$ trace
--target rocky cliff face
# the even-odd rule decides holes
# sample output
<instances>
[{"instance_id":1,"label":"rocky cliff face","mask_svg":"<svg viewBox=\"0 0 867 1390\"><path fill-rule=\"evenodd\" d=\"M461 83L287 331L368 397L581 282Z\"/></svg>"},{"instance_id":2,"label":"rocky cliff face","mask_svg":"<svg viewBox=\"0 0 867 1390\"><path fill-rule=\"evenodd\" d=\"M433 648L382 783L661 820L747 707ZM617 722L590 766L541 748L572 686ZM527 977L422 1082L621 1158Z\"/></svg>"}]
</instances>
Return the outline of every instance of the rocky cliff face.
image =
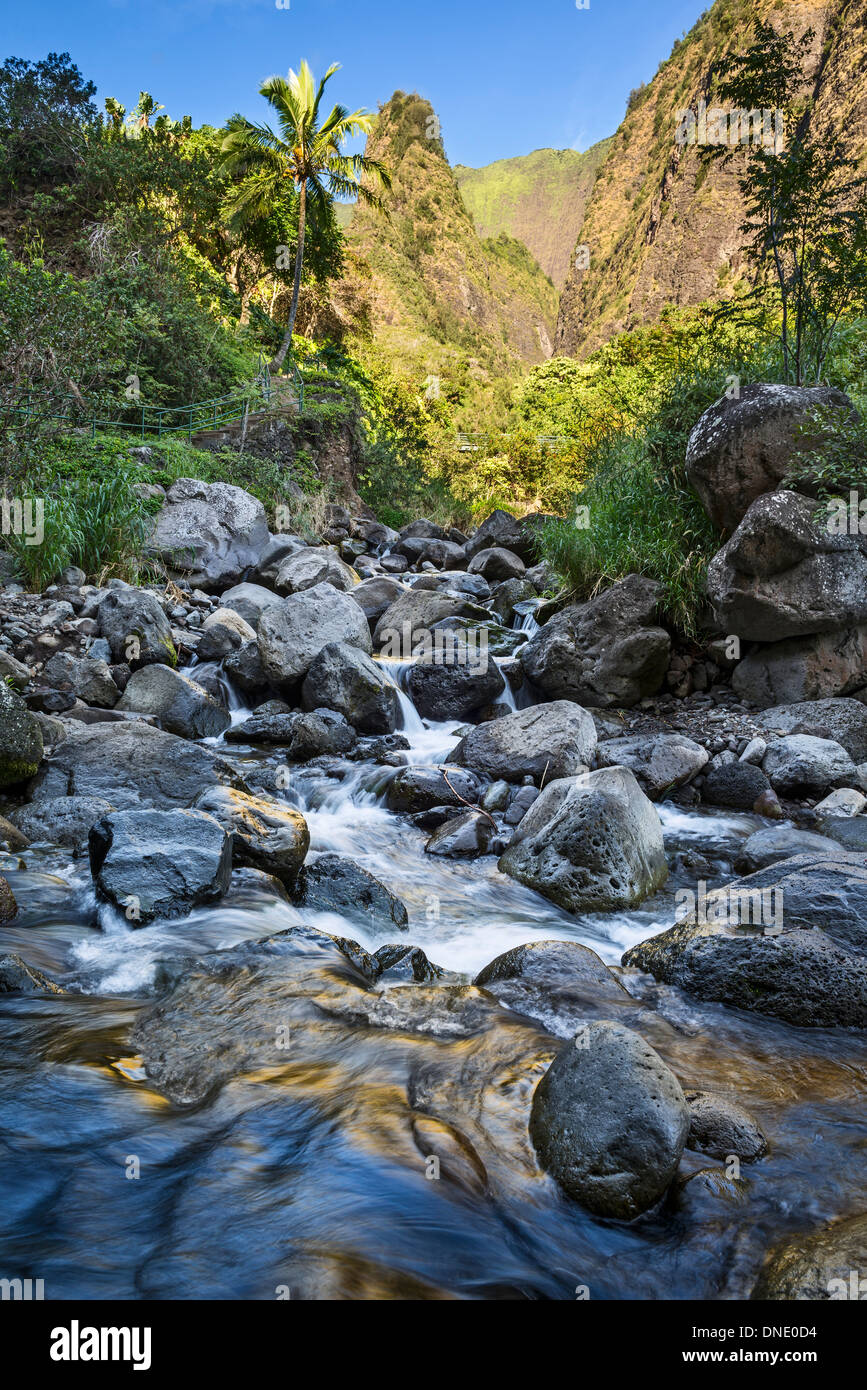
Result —
<instances>
[{"instance_id":1,"label":"rocky cliff face","mask_svg":"<svg viewBox=\"0 0 867 1390\"><path fill-rule=\"evenodd\" d=\"M370 324L378 344L389 357L416 364L423 373L445 371L456 358L471 362L478 373L509 376L524 363L538 363L550 356L556 322L557 292L523 244L504 234L484 241L477 232L447 159L433 108L421 98L397 93L383 108L367 147L368 155L383 162L391 172L394 186L387 198L389 217L358 204L346 234L353 262L346 283L357 283L368 302Z\"/></svg>"},{"instance_id":2,"label":"rocky cliff face","mask_svg":"<svg viewBox=\"0 0 867 1390\"><path fill-rule=\"evenodd\" d=\"M717 0L666 60L651 83L636 94L599 170L576 241L589 249L589 265L576 258L563 291L554 350L582 357L619 332L655 319L665 304L691 305L727 294L748 272L740 229L743 216L737 185L737 164L705 166L698 147L676 143L678 113L712 97L712 74L721 54L746 46L756 17L799 35L809 28L816 30L805 75L805 94L813 99L809 118L815 130L832 130L856 152L863 151L867 129L867 0Z\"/></svg>"},{"instance_id":3,"label":"rocky cliff face","mask_svg":"<svg viewBox=\"0 0 867 1390\"><path fill-rule=\"evenodd\" d=\"M503 233L522 241L558 289L562 288L568 276L574 247L583 222L587 202L599 167L607 154L611 141L605 140L585 151L541 149L524 156L500 160L477 170L458 165L454 171L462 196L481 237L496 237Z\"/></svg>"}]
</instances>

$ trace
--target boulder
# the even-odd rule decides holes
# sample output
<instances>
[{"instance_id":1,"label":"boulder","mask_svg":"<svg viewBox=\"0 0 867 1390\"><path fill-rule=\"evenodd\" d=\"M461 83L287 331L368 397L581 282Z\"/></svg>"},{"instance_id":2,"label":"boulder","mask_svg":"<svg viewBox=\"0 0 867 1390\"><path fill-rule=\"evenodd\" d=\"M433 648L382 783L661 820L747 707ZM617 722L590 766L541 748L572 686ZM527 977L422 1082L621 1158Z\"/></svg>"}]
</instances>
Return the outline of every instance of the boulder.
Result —
<instances>
[{"instance_id":1,"label":"boulder","mask_svg":"<svg viewBox=\"0 0 867 1390\"><path fill-rule=\"evenodd\" d=\"M268 609L261 617L258 628L258 644L263 671L271 684L279 691L294 692L323 648L333 643L344 643L370 655L372 649L369 627L365 614L353 598L325 582L284 599L279 607Z\"/></svg>"},{"instance_id":2,"label":"boulder","mask_svg":"<svg viewBox=\"0 0 867 1390\"><path fill-rule=\"evenodd\" d=\"M737 399L722 398L704 412L689 437L686 460L687 475L711 520L723 531L733 531L755 499L778 488L799 455L820 443L825 432L820 428L804 431L815 409L833 409L852 414L852 403L842 391L825 387L798 387L774 384L756 384L742 387Z\"/></svg>"},{"instance_id":3,"label":"boulder","mask_svg":"<svg viewBox=\"0 0 867 1390\"><path fill-rule=\"evenodd\" d=\"M407 945L390 943L378 948L373 957L379 967L378 979L388 984L405 983L432 983L442 978L444 973L442 969L432 964L420 948Z\"/></svg>"},{"instance_id":4,"label":"boulder","mask_svg":"<svg viewBox=\"0 0 867 1390\"><path fill-rule=\"evenodd\" d=\"M306 548L306 543L297 535L278 533L271 536L264 549L257 564L251 574L251 578L255 583L267 587L272 587L282 564L289 556Z\"/></svg>"},{"instance_id":5,"label":"boulder","mask_svg":"<svg viewBox=\"0 0 867 1390\"><path fill-rule=\"evenodd\" d=\"M402 901L373 875L352 860L330 853L321 855L305 866L298 880L296 900L301 907L321 912L330 912L359 921L377 931L405 930L408 926L408 913Z\"/></svg>"},{"instance_id":6,"label":"boulder","mask_svg":"<svg viewBox=\"0 0 867 1390\"><path fill-rule=\"evenodd\" d=\"M486 648L483 650L458 640L453 646L418 660L410 668L407 679L407 690L419 714L424 718L438 721L466 719L495 701L505 688L505 681L495 661Z\"/></svg>"},{"instance_id":7,"label":"boulder","mask_svg":"<svg viewBox=\"0 0 867 1390\"><path fill-rule=\"evenodd\" d=\"M867 685L867 625L841 631L785 640L755 648L736 667L732 676L732 686L740 698L760 708L790 703L821 700L843 696L859 691Z\"/></svg>"},{"instance_id":8,"label":"boulder","mask_svg":"<svg viewBox=\"0 0 867 1390\"><path fill-rule=\"evenodd\" d=\"M689 1129L689 1110L679 1082L664 1060L636 1033L613 1022L593 1021L580 1027L573 1042L557 1055L535 1090L530 1121L530 1135L542 1165L569 1195L597 1216L630 1220L657 1204L675 1177Z\"/></svg>"},{"instance_id":9,"label":"boulder","mask_svg":"<svg viewBox=\"0 0 867 1390\"><path fill-rule=\"evenodd\" d=\"M863 1301L865 1271L867 1267L867 1215L859 1214L830 1224L818 1231L790 1238L770 1252L751 1295L751 1299L765 1301Z\"/></svg>"},{"instance_id":10,"label":"boulder","mask_svg":"<svg viewBox=\"0 0 867 1390\"><path fill-rule=\"evenodd\" d=\"M259 695L260 700L268 687L268 681L261 664L258 641L254 640L246 643L225 657L223 664L225 675L245 694L252 697Z\"/></svg>"},{"instance_id":11,"label":"boulder","mask_svg":"<svg viewBox=\"0 0 867 1390\"><path fill-rule=\"evenodd\" d=\"M787 490L760 497L754 501L729 541L713 559L708 568L708 594L721 630L751 641L775 642L783 639L839 630L867 622L867 536L836 535L830 532L817 502Z\"/></svg>"},{"instance_id":12,"label":"boulder","mask_svg":"<svg viewBox=\"0 0 867 1390\"><path fill-rule=\"evenodd\" d=\"M43 993L60 994L64 992L55 982L35 968L30 966L19 956L13 953L0 954L0 994L20 994Z\"/></svg>"},{"instance_id":13,"label":"boulder","mask_svg":"<svg viewBox=\"0 0 867 1390\"><path fill-rule=\"evenodd\" d=\"M493 548L504 548L514 553L526 564L532 564L536 561L537 542L540 530L546 521L552 519L540 513L533 513L519 519L499 508L489 515L481 524L466 543L464 549L468 560L483 550Z\"/></svg>"},{"instance_id":14,"label":"boulder","mask_svg":"<svg viewBox=\"0 0 867 1390\"><path fill-rule=\"evenodd\" d=\"M859 700L848 698L829 698L778 706L767 709L756 717L756 722L764 729L773 734L809 734L816 737L834 740L846 750L855 764L867 761L867 706Z\"/></svg>"},{"instance_id":15,"label":"boulder","mask_svg":"<svg viewBox=\"0 0 867 1390\"><path fill-rule=\"evenodd\" d=\"M257 583L246 582L232 587L223 593L220 600L221 609L227 609L239 615L255 632L262 614L267 610L280 607L282 601L279 595Z\"/></svg>"},{"instance_id":16,"label":"boulder","mask_svg":"<svg viewBox=\"0 0 867 1390\"><path fill-rule=\"evenodd\" d=\"M0 679L0 787L16 785L35 776L43 759L43 737L39 722L19 694Z\"/></svg>"},{"instance_id":17,"label":"boulder","mask_svg":"<svg viewBox=\"0 0 867 1390\"><path fill-rule=\"evenodd\" d=\"M444 857L475 858L488 852L493 838L497 832L497 827L490 816L480 811L469 810L448 820L436 829L425 846L425 854Z\"/></svg>"},{"instance_id":18,"label":"boulder","mask_svg":"<svg viewBox=\"0 0 867 1390\"><path fill-rule=\"evenodd\" d=\"M752 811L760 797L771 791L771 785L765 773L753 764L738 761L713 767L707 774L702 791L702 801L706 804L747 811Z\"/></svg>"},{"instance_id":19,"label":"boulder","mask_svg":"<svg viewBox=\"0 0 867 1390\"><path fill-rule=\"evenodd\" d=\"M858 770L845 749L835 741L802 734L793 734L770 742L762 764L762 769L777 792L789 795L803 795L811 793L821 793L832 787L851 786L858 781Z\"/></svg>"},{"instance_id":20,"label":"boulder","mask_svg":"<svg viewBox=\"0 0 867 1390\"><path fill-rule=\"evenodd\" d=\"M242 723L226 731L226 742L259 743L280 745L282 754L288 761L301 762L322 755L334 756L349 752L356 746L357 734L340 713L325 708L303 713L290 710L279 702L267 702Z\"/></svg>"},{"instance_id":21,"label":"boulder","mask_svg":"<svg viewBox=\"0 0 867 1390\"><path fill-rule=\"evenodd\" d=\"M523 561L511 551L502 547L494 547L476 552L468 567L470 573L482 575L486 580L492 583L508 580L520 579L525 574L525 566Z\"/></svg>"},{"instance_id":22,"label":"boulder","mask_svg":"<svg viewBox=\"0 0 867 1390\"><path fill-rule=\"evenodd\" d=\"M503 953L485 967L472 983L485 989L511 1010L538 1020L560 1036L572 1036L579 1024L594 1016L610 1017L613 1010L629 1007L631 998L597 954L582 944L565 940L532 941Z\"/></svg>"},{"instance_id":23,"label":"boulder","mask_svg":"<svg viewBox=\"0 0 867 1390\"><path fill-rule=\"evenodd\" d=\"M789 826L774 826L759 830L748 838L741 849L735 862L735 868L738 873L749 874L799 854L821 854L833 857L836 852L835 842L823 835Z\"/></svg>"},{"instance_id":24,"label":"boulder","mask_svg":"<svg viewBox=\"0 0 867 1390\"><path fill-rule=\"evenodd\" d=\"M517 711L471 730L450 754L448 760L470 769L489 781L520 782L530 776L538 784L564 778L587 769L596 751L597 735L592 717L578 705L569 700L558 700L551 703Z\"/></svg>"},{"instance_id":25,"label":"boulder","mask_svg":"<svg viewBox=\"0 0 867 1390\"><path fill-rule=\"evenodd\" d=\"M227 762L203 747L139 721L93 725L70 725L66 736L29 787L30 802L40 803L66 796L101 798L119 810L149 804L158 808L189 807L206 787L217 785L243 786L240 779Z\"/></svg>"},{"instance_id":26,"label":"boulder","mask_svg":"<svg viewBox=\"0 0 867 1390\"><path fill-rule=\"evenodd\" d=\"M203 661L220 660L247 644L255 641L256 635L255 629L235 610L225 607L221 607L210 614L202 624L201 637L196 650L197 657Z\"/></svg>"},{"instance_id":27,"label":"boulder","mask_svg":"<svg viewBox=\"0 0 867 1390\"><path fill-rule=\"evenodd\" d=\"M305 591L325 582L342 591L350 590L359 582L357 573L348 565L344 563L332 549L311 547L295 552L283 561L274 581L274 589L283 596Z\"/></svg>"},{"instance_id":28,"label":"boulder","mask_svg":"<svg viewBox=\"0 0 867 1390\"><path fill-rule=\"evenodd\" d=\"M530 681L550 699L568 698L593 707L628 707L659 691L668 669L671 650L669 634L655 623L662 589L656 582L632 574L589 601L568 607L549 619L521 651L519 661Z\"/></svg>"},{"instance_id":29,"label":"boulder","mask_svg":"<svg viewBox=\"0 0 867 1390\"><path fill-rule=\"evenodd\" d=\"M352 597L364 611L370 624L375 627L379 619L386 611L404 592L404 586L396 580L386 576L379 576L363 581L352 590Z\"/></svg>"},{"instance_id":30,"label":"boulder","mask_svg":"<svg viewBox=\"0 0 867 1390\"><path fill-rule=\"evenodd\" d=\"M578 913L609 911L635 906L663 886L668 876L660 819L631 772L620 767L603 769L572 778L562 778L549 784L524 816L499 863L500 870L544 895L566 910Z\"/></svg>"},{"instance_id":31,"label":"boulder","mask_svg":"<svg viewBox=\"0 0 867 1390\"><path fill-rule=\"evenodd\" d=\"M89 831L94 824L112 811L112 806L105 798L89 796L64 796L29 804L12 813L12 822L33 844L48 843L61 846L80 856L87 852Z\"/></svg>"},{"instance_id":32,"label":"boulder","mask_svg":"<svg viewBox=\"0 0 867 1390\"><path fill-rule=\"evenodd\" d=\"M385 795L385 802L388 810L399 813L417 813L443 806L461 807L466 801L477 806L481 793L481 786L477 776L458 767L443 768L416 764L399 770L389 783Z\"/></svg>"},{"instance_id":33,"label":"boulder","mask_svg":"<svg viewBox=\"0 0 867 1390\"><path fill-rule=\"evenodd\" d=\"M78 658L67 652L61 652L55 654L44 666L41 681L54 689L69 690L79 699L92 706L109 709L113 708L118 702L120 691L114 681L108 665L105 661L88 657Z\"/></svg>"},{"instance_id":34,"label":"boulder","mask_svg":"<svg viewBox=\"0 0 867 1390\"><path fill-rule=\"evenodd\" d=\"M338 712L359 732L365 734L392 734L401 722L398 691L379 665L357 647L336 641L324 647L314 659L304 679L301 695L306 710L325 708Z\"/></svg>"},{"instance_id":35,"label":"boulder","mask_svg":"<svg viewBox=\"0 0 867 1390\"><path fill-rule=\"evenodd\" d=\"M146 591L129 588L111 589L99 604L97 618L100 634L109 644L114 662L127 664L134 670L153 664L177 665L177 655L169 622L157 597Z\"/></svg>"},{"instance_id":36,"label":"boulder","mask_svg":"<svg viewBox=\"0 0 867 1390\"><path fill-rule=\"evenodd\" d=\"M119 710L135 712L155 717L166 731L186 739L198 739L218 736L228 728L231 722L230 714L196 682L166 666L153 665L141 669L133 673L117 706Z\"/></svg>"},{"instance_id":37,"label":"boulder","mask_svg":"<svg viewBox=\"0 0 867 1390\"><path fill-rule=\"evenodd\" d=\"M140 810L114 813L102 819L91 830L89 840L91 870L98 896L123 910L131 925L143 925L157 918L172 919L188 914L194 907L217 900L227 891L231 879L232 837L213 817L196 810Z\"/></svg>"},{"instance_id":38,"label":"boulder","mask_svg":"<svg viewBox=\"0 0 867 1390\"><path fill-rule=\"evenodd\" d=\"M223 482L210 483L186 478L177 481L168 491L165 504L157 515L147 548L170 570L184 575L191 586L217 592L237 582L259 562L271 538L263 504L239 487Z\"/></svg>"},{"instance_id":39,"label":"boulder","mask_svg":"<svg viewBox=\"0 0 867 1390\"><path fill-rule=\"evenodd\" d=\"M385 646L392 649L389 654L408 657L416 644L442 620L454 617L472 619L490 617L464 594L450 593L447 589L435 592L415 588L404 592L380 617L374 630L374 645L378 648Z\"/></svg>"},{"instance_id":40,"label":"boulder","mask_svg":"<svg viewBox=\"0 0 867 1390\"><path fill-rule=\"evenodd\" d=\"M274 876L282 882L290 884L295 881L309 849L310 839L307 824L302 814L288 805L259 796L253 796L225 787L207 789L196 801L196 808L209 815L228 831L232 838L232 864L252 867Z\"/></svg>"},{"instance_id":41,"label":"boulder","mask_svg":"<svg viewBox=\"0 0 867 1390\"><path fill-rule=\"evenodd\" d=\"M645 793L653 800L660 799L667 792L687 783L701 771L708 761L709 755L703 747L682 734L657 734L604 740L598 747L597 760L602 767L623 766L632 771Z\"/></svg>"},{"instance_id":42,"label":"boulder","mask_svg":"<svg viewBox=\"0 0 867 1390\"><path fill-rule=\"evenodd\" d=\"M666 931L632 948L623 958L624 965L638 968L697 997L776 1017L797 1027L867 1027L867 860L864 855L841 852L832 857L803 855L778 863L709 894L703 906Z\"/></svg>"},{"instance_id":43,"label":"boulder","mask_svg":"<svg viewBox=\"0 0 867 1390\"><path fill-rule=\"evenodd\" d=\"M740 1105L724 1096L702 1091L693 1091L685 1093L690 1113L690 1124L687 1147L720 1160L727 1160L733 1156L747 1162L754 1162L767 1152L767 1141L759 1125Z\"/></svg>"}]
</instances>

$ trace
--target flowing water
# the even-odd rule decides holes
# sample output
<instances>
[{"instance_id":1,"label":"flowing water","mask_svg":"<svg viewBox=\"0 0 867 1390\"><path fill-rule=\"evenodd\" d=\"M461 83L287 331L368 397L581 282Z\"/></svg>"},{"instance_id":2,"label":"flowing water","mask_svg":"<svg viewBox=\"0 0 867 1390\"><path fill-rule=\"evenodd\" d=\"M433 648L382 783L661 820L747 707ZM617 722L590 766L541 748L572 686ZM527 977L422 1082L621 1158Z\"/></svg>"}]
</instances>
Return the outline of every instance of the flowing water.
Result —
<instances>
[{"instance_id":1,"label":"flowing water","mask_svg":"<svg viewBox=\"0 0 867 1390\"><path fill-rule=\"evenodd\" d=\"M867 1041L850 1034L799 1029L688 999L639 976L624 977L631 993L606 1013L640 1029L687 1086L725 1090L751 1109L769 1136L771 1153L721 1195L697 1181L673 1190L660 1209L631 1224L598 1221L564 1197L535 1164L525 1128L533 1086L576 1019L541 1007L532 1019L494 1007L475 1028L377 1026L364 1015L380 996L341 974L340 957L303 938L287 938L291 960L257 954L262 938L305 924L375 949L396 936L332 914L304 912L247 879L221 903L181 921L134 929L116 912L96 905L84 862L39 849L25 852L26 870L7 874L22 912L0 931L0 950L16 951L64 984L64 996L0 997L0 1277L42 1278L49 1298L260 1298L481 1298L569 1299L584 1285L594 1298L737 1298L746 1296L769 1243L858 1208L867 1158L863 1126ZM313 851L354 857L404 900L411 919L406 938L460 983L510 946L541 939L579 940L615 966L627 947L673 922L676 887L727 880L740 844L760 823L756 817L659 807L673 872L664 892L635 911L575 918L498 872L494 858L463 862L424 855L426 834L384 809L381 794L395 770L370 763L296 769L284 795L307 816ZM131 1039L134 1027L190 965L215 952L235 952L244 967L230 984L194 983L173 1014L166 1066L186 1069L187 1103L150 1079ZM403 690L404 662L387 668L400 692L410 762L441 763L455 743L457 725L423 723ZM247 775L275 757L244 746L220 745ZM282 1054L255 1029L281 1027L284 1018L292 1041ZM718 1164L686 1152L681 1176ZM438 987L406 985L428 1009ZM233 691L227 691L235 725L245 713ZM430 1155L443 1159L439 1181L431 1178Z\"/></svg>"}]
</instances>

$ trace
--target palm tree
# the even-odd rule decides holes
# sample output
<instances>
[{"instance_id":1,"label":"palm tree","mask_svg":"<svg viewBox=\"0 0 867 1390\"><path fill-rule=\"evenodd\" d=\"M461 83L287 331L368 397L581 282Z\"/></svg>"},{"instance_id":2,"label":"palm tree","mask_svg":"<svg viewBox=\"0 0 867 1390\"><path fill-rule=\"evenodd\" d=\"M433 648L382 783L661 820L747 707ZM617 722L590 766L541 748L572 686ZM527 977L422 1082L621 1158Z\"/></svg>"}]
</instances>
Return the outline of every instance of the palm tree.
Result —
<instances>
[{"instance_id":1,"label":"palm tree","mask_svg":"<svg viewBox=\"0 0 867 1390\"><path fill-rule=\"evenodd\" d=\"M341 65L332 64L317 87L309 64L302 60L298 74L291 69L287 78L272 76L265 80L259 91L277 112L278 133L266 125L256 125L237 113L230 118L222 145L224 172L242 177L240 185L228 196L226 209L231 229L268 215L284 191L286 178L291 178L298 193L298 222L293 291L288 326L280 347L270 366L279 371L291 346L300 292L307 222L335 196L354 196L372 206L381 207L383 202L362 179L366 176L390 189L390 176L381 164L363 155L341 154L341 145L354 135L370 133L375 116L363 110L351 113L336 104L322 124L318 118L325 85Z\"/></svg>"}]
</instances>

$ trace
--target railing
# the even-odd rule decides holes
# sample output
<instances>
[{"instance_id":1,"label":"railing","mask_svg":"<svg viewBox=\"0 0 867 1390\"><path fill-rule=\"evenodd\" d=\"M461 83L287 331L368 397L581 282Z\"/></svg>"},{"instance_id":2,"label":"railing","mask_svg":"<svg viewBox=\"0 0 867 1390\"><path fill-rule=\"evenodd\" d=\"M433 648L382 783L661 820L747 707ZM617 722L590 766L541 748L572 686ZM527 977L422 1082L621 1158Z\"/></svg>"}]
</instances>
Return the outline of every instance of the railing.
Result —
<instances>
[{"instance_id":1,"label":"railing","mask_svg":"<svg viewBox=\"0 0 867 1390\"><path fill-rule=\"evenodd\" d=\"M25 423L50 420L67 423L71 429L90 427L92 436L99 430L132 432L144 436L185 435L189 441L195 434L217 430L222 426L235 423L249 413L251 404L267 406L278 396L281 378L273 379L267 363L260 354L257 376L246 387L219 397L175 407L140 406L134 417L109 419L96 415L87 416L87 404L78 396L59 397L62 409L48 410L41 407L39 392L27 391L21 404L0 409L0 418L7 413L23 416ZM291 360L289 376L296 393L299 414L304 409L304 382L295 360Z\"/></svg>"},{"instance_id":2,"label":"railing","mask_svg":"<svg viewBox=\"0 0 867 1390\"><path fill-rule=\"evenodd\" d=\"M456 448L463 452L479 450L485 447L489 441L490 437L487 433L457 433ZM535 443L544 451L571 446L574 442L575 436L536 436Z\"/></svg>"}]
</instances>

